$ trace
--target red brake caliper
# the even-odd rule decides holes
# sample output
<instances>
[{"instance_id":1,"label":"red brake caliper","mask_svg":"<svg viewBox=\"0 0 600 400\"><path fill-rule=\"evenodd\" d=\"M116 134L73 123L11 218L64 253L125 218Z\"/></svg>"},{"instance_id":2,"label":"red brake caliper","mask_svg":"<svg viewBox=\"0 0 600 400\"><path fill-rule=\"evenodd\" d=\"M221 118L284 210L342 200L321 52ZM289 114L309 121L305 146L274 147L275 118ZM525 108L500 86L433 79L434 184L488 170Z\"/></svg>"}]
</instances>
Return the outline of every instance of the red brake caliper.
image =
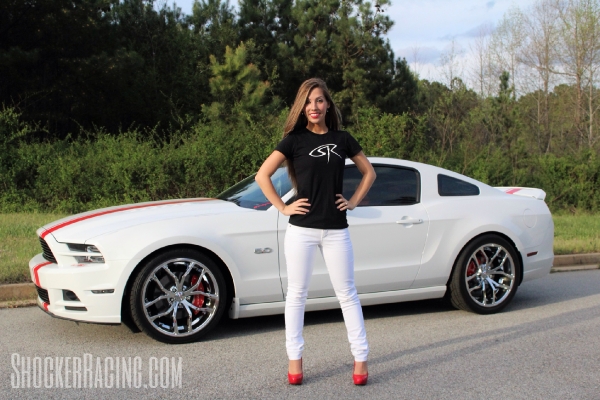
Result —
<instances>
[{"instance_id":1,"label":"red brake caliper","mask_svg":"<svg viewBox=\"0 0 600 400\"><path fill-rule=\"evenodd\" d=\"M471 276L475 274L477 269L476 265L473 260L471 260L468 265L467 272L467 276Z\"/></svg>"},{"instance_id":2,"label":"red brake caliper","mask_svg":"<svg viewBox=\"0 0 600 400\"><path fill-rule=\"evenodd\" d=\"M205 297L201 295L194 295L192 299L192 304L196 307L200 308L204 305ZM198 276L194 275L191 279L191 286L193 287L198 281ZM203 283L201 282L196 289L196 291L200 291L204 292L205 290ZM198 309L193 311L194 316L195 314L199 313Z\"/></svg>"},{"instance_id":3,"label":"red brake caliper","mask_svg":"<svg viewBox=\"0 0 600 400\"><path fill-rule=\"evenodd\" d=\"M476 273L478 268L477 267L473 260L472 259L468 265L467 272L467 276L470 276ZM485 263L485 258L482 254L478 253L477 253L476 257L477 257L478 262L481 266L481 264Z\"/></svg>"}]
</instances>

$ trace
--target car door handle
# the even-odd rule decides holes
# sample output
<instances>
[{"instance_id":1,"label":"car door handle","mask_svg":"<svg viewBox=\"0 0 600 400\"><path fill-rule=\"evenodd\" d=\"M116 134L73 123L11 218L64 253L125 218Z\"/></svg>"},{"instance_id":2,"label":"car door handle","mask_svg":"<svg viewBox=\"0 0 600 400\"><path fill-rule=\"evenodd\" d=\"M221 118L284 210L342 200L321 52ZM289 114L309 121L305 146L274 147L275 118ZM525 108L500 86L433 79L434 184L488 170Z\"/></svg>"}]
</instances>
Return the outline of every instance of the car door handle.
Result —
<instances>
[{"instance_id":1,"label":"car door handle","mask_svg":"<svg viewBox=\"0 0 600 400\"><path fill-rule=\"evenodd\" d=\"M410 224L419 224L423 223L423 221L422 219L418 219L406 218L408 219L404 219L396 221L397 224L409 225Z\"/></svg>"}]
</instances>

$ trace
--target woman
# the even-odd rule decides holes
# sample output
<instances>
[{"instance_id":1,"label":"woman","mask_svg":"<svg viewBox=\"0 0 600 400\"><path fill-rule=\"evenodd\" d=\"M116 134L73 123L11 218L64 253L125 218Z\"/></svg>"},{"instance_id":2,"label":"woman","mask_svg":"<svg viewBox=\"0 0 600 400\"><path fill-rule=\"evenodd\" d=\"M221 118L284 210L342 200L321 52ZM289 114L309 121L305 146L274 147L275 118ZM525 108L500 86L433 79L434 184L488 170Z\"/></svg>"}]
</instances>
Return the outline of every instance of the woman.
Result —
<instances>
[{"instance_id":1,"label":"woman","mask_svg":"<svg viewBox=\"0 0 600 400\"><path fill-rule=\"evenodd\" d=\"M302 364L304 312L315 249L319 248L325 260L336 295L341 305L353 356L355 360L353 375L354 384L366 385L368 375L367 366L368 345L361 306L354 283L353 253L346 218L346 211L354 209L367 193L375 178L375 172L356 140L348 133L340 130L341 116L331 97L324 81L312 77L301 85L286 121L283 138L271 155L265 160L255 178L268 200L283 214L290 217L284 243L288 280L288 285L285 309L286 347L289 360L288 378L290 384L301 384L303 379ZM278 195L270 178L283 161L287 161L288 171L296 193L296 200L287 206ZM363 176L353 196L347 200L342 196L343 174L346 156L351 158Z\"/></svg>"}]
</instances>

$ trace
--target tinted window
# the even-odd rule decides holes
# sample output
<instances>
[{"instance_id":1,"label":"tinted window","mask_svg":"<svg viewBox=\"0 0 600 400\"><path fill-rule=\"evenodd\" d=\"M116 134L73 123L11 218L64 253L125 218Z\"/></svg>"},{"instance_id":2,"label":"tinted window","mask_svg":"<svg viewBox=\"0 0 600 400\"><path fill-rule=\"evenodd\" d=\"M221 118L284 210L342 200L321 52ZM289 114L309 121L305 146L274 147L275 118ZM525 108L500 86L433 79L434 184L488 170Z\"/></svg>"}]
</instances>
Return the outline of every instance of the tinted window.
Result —
<instances>
[{"instance_id":1,"label":"tinted window","mask_svg":"<svg viewBox=\"0 0 600 400\"><path fill-rule=\"evenodd\" d=\"M438 174L437 181L438 179L438 192L440 196L475 196L480 194L479 188L475 185L443 174Z\"/></svg>"},{"instance_id":2,"label":"tinted window","mask_svg":"<svg viewBox=\"0 0 600 400\"><path fill-rule=\"evenodd\" d=\"M358 206L386 206L409 205L414 204L419 202L419 191L420 176L416 170L405 168L373 165L377 176L373 185L363 200ZM354 193L362 178L362 175L355 166L347 167L344 173L344 186L343 193L345 198L349 199Z\"/></svg>"},{"instance_id":3,"label":"tinted window","mask_svg":"<svg viewBox=\"0 0 600 400\"><path fill-rule=\"evenodd\" d=\"M254 179L255 175L252 175L221 193L217 198L228 201L233 202L239 206L245 208L250 208L258 210L267 210L271 205ZM291 190L292 186L285 168L279 168L271 178L277 192L281 197Z\"/></svg>"}]
</instances>

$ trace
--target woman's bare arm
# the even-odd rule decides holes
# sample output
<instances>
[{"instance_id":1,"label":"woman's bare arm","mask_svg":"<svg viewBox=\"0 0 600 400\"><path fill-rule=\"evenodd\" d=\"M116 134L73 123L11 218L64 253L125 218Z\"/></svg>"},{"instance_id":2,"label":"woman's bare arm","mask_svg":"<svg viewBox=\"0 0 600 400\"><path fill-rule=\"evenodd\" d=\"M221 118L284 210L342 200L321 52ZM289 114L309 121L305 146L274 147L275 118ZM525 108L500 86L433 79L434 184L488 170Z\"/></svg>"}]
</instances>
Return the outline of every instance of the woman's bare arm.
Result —
<instances>
[{"instance_id":1,"label":"woman's bare arm","mask_svg":"<svg viewBox=\"0 0 600 400\"><path fill-rule=\"evenodd\" d=\"M346 208L350 210L354 209L362 200L368 192L376 178L376 174L371 164L362 151L350 159L355 163L355 164L362 175L361 181L352 197L348 201L346 206L342 194L338 194L338 199L336 203L341 211Z\"/></svg>"},{"instance_id":2,"label":"woman's bare arm","mask_svg":"<svg viewBox=\"0 0 600 400\"><path fill-rule=\"evenodd\" d=\"M283 214L287 216L298 214L306 214L309 210L304 207L309 207L308 199L299 199L289 205L285 204L277 192L270 179L279 167L286 159L284 155L276 149L263 163L256 175L255 179L267 199Z\"/></svg>"}]
</instances>

